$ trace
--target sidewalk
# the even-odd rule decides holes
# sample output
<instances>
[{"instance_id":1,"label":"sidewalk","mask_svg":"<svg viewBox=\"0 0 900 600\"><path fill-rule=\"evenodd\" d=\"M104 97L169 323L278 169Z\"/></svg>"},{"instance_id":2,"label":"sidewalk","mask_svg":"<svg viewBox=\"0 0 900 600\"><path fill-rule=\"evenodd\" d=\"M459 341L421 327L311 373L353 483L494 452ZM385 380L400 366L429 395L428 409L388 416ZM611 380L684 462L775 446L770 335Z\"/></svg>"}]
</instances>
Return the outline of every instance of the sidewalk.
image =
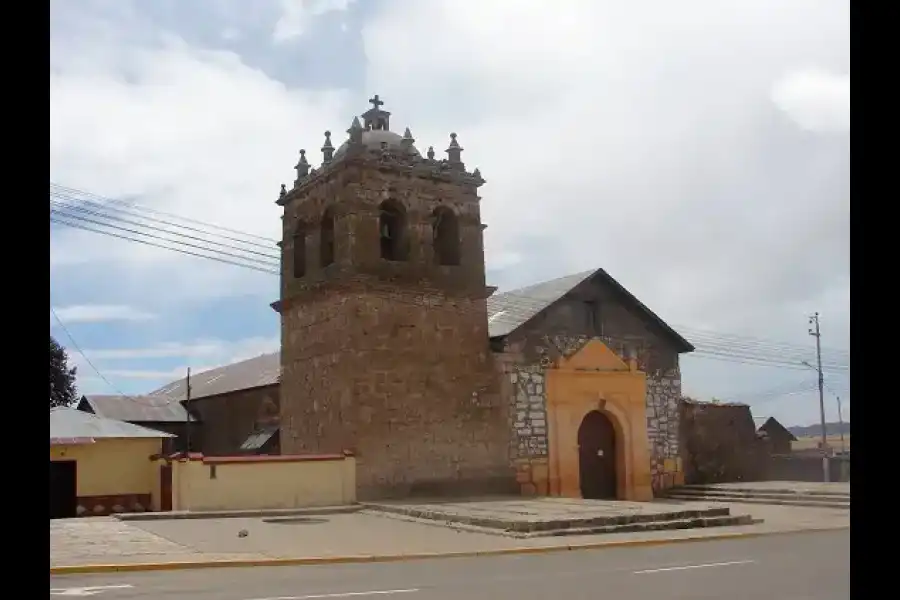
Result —
<instances>
[{"instance_id":1,"label":"sidewalk","mask_svg":"<svg viewBox=\"0 0 900 600\"><path fill-rule=\"evenodd\" d=\"M151 568L166 568L159 563L197 563L194 567L209 566L201 564L222 561L241 561L245 564L303 562L394 560L432 555L464 555L543 551L650 543L664 543L721 537L736 537L850 527L850 516L847 510L734 504L734 510L765 521L752 525L701 529L526 539L515 539L454 529L449 527L363 512L306 517L275 523L258 517L215 519L165 520L122 522L112 518L92 518L51 522L50 536L51 568L63 566L120 565L125 568L156 563Z\"/></svg>"}]
</instances>

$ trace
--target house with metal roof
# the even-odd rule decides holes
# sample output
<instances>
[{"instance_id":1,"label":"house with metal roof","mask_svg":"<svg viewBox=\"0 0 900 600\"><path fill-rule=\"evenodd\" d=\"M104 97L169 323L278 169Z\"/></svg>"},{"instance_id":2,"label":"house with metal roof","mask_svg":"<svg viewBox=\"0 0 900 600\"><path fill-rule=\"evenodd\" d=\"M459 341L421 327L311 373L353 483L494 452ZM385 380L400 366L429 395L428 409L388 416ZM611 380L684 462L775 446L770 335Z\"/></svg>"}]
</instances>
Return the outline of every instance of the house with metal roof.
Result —
<instances>
[{"instance_id":1,"label":"house with metal roof","mask_svg":"<svg viewBox=\"0 0 900 600\"><path fill-rule=\"evenodd\" d=\"M152 458L162 453L164 440L172 438L172 434L109 418L68 407L50 408L50 518L69 518L79 516L95 516L124 512L140 512L159 508L161 504L159 470Z\"/></svg>"},{"instance_id":2,"label":"house with metal roof","mask_svg":"<svg viewBox=\"0 0 900 600\"><path fill-rule=\"evenodd\" d=\"M75 407L80 411L119 421L126 422L171 434L164 444L164 451L168 453L187 448L178 446L179 441L183 444L190 440L192 448L199 448L201 444L200 437L203 433L197 425L199 419L188 413L183 404L176 399L150 395L133 396L88 394L82 397Z\"/></svg>"}]
</instances>

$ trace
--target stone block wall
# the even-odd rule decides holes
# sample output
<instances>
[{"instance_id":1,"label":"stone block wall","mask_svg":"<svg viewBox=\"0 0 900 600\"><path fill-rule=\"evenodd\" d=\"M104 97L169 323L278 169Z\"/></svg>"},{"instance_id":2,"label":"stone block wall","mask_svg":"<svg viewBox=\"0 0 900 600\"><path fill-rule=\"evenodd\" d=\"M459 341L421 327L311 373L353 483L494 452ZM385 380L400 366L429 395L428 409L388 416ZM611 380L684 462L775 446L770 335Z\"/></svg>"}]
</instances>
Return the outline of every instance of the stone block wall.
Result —
<instances>
[{"instance_id":1,"label":"stone block wall","mask_svg":"<svg viewBox=\"0 0 900 600\"><path fill-rule=\"evenodd\" d=\"M514 491L515 481L508 460L509 435L507 404L500 398L499 383L484 331L483 299L458 297L424 297L418 293L381 292L368 286L311 299L282 311L283 333L281 400L281 447L285 454L353 452L357 459L358 496L363 499L425 495L487 494Z\"/></svg>"},{"instance_id":2,"label":"stone block wall","mask_svg":"<svg viewBox=\"0 0 900 600\"><path fill-rule=\"evenodd\" d=\"M680 452L680 424L679 403L681 396L681 385L680 374L675 368L666 372L659 372L647 376L647 393L646 400L648 440L650 445L651 465L651 480L654 493L658 493L677 485L683 485L684 481L683 463Z\"/></svg>"}]
</instances>

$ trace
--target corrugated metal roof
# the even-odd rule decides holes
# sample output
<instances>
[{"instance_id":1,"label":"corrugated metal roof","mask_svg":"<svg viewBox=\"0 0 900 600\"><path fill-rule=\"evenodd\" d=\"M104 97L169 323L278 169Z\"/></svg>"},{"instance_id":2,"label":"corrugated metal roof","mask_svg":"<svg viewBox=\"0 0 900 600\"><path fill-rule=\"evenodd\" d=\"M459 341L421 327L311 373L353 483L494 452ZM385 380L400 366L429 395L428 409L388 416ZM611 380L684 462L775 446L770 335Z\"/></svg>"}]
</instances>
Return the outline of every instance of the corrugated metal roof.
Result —
<instances>
[{"instance_id":1,"label":"corrugated metal roof","mask_svg":"<svg viewBox=\"0 0 900 600\"><path fill-rule=\"evenodd\" d=\"M546 308L561 298L582 282L594 274L593 270L579 273L531 285L489 297L487 301L488 309L489 336L493 338L508 335Z\"/></svg>"},{"instance_id":2,"label":"corrugated metal roof","mask_svg":"<svg viewBox=\"0 0 900 600\"><path fill-rule=\"evenodd\" d=\"M155 396L138 396L134 397L115 395L85 395L77 407L84 410L84 402L90 408L89 412L106 418L135 423L166 423L170 422L183 423L188 417L187 411L177 400ZM197 421L192 416L190 421Z\"/></svg>"},{"instance_id":3,"label":"corrugated metal roof","mask_svg":"<svg viewBox=\"0 0 900 600\"><path fill-rule=\"evenodd\" d=\"M122 421L104 417L68 407L55 407L50 410L50 440L66 438L89 438L93 439L126 438L171 438L173 435Z\"/></svg>"},{"instance_id":4,"label":"corrugated metal roof","mask_svg":"<svg viewBox=\"0 0 900 600\"><path fill-rule=\"evenodd\" d=\"M269 426L253 432L241 445L240 449L244 451L253 451L261 449L279 430L278 426Z\"/></svg>"},{"instance_id":5,"label":"corrugated metal roof","mask_svg":"<svg viewBox=\"0 0 900 600\"><path fill-rule=\"evenodd\" d=\"M208 370L191 376L191 398L198 398L263 386L277 384L280 378L280 352L262 355L243 361ZM179 400L185 400L185 379L180 379L151 392L151 396Z\"/></svg>"}]
</instances>

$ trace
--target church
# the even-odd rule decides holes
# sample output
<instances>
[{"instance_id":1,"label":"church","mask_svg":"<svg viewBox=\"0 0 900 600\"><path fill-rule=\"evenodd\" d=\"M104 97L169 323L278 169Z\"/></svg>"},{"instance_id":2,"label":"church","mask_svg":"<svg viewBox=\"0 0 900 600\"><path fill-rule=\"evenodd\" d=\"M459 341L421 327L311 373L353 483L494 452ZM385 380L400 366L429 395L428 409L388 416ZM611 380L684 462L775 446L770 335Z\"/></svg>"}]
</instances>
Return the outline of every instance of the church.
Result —
<instances>
[{"instance_id":1,"label":"church","mask_svg":"<svg viewBox=\"0 0 900 600\"><path fill-rule=\"evenodd\" d=\"M391 129L391 114L376 94L366 112L353 120L339 145L326 130L318 168L301 149L294 184L282 187L277 203L283 208L280 298L272 305L281 317L281 345L277 401L280 453L289 454L350 452L356 457L359 499L511 493L650 501L656 493L684 481L679 439L680 354L694 350L692 345L600 268L498 295L486 281L479 189L486 182L479 169L465 166L461 142L452 132L440 157L432 145L422 154L409 128L400 134Z\"/></svg>"}]
</instances>

